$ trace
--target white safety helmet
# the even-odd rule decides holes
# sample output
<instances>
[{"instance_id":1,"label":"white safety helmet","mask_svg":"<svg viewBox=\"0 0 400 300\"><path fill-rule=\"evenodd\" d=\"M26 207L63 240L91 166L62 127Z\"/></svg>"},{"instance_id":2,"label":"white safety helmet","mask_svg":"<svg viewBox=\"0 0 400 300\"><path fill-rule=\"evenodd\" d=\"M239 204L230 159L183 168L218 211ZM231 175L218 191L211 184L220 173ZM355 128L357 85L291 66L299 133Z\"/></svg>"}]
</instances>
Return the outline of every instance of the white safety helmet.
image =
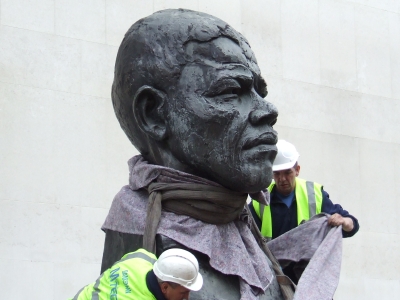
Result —
<instances>
[{"instance_id":1,"label":"white safety helmet","mask_svg":"<svg viewBox=\"0 0 400 300\"><path fill-rule=\"evenodd\" d=\"M164 251L160 256L154 265L153 270L155 274L160 280L165 281L173 282L178 284L186 288L191 290L196 291L200 290L203 284L203 280L202 276L199 272L199 267L198 262L195 256L191 253L182 249L175 248Z\"/></svg>"},{"instance_id":2,"label":"white safety helmet","mask_svg":"<svg viewBox=\"0 0 400 300\"><path fill-rule=\"evenodd\" d=\"M284 140L278 140L277 144L276 145L278 149L278 152L274 161L272 168L273 171L277 171L289 169L293 167L297 161L300 155L299 154L296 149L294 145Z\"/></svg>"}]
</instances>

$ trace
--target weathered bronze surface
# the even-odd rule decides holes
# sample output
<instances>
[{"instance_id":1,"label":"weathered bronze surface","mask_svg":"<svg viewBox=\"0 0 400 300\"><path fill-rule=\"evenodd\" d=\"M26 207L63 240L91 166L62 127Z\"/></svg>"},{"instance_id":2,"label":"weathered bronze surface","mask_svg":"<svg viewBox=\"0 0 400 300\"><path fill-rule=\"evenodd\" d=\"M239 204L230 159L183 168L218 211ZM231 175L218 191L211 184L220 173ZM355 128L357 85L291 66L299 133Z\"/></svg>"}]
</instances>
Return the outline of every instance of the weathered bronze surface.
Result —
<instances>
[{"instance_id":1,"label":"weathered bronze surface","mask_svg":"<svg viewBox=\"0 0 400 300\"><path fill-rule=\"evenodd\" d=\"M272 177L271 166L276 154L277 133L273 129L278 113L276 108L263 98L267 95L267 85L262 77L254 55L244 37L220 19L203 13L179 9L160 11L136 22L128 31L120 46L115 65L115 76L112 91L114 109L121 126L132 143L149 163L168 167L215 181L229 189L246 193L256 193L268 186ZM196 252L206 283L201 291L191 294L191 299L240 299L238 279L234 276L224 275L211 268L205 255ZM107 230L103 259L102 270L108 268L125 253L141 247L142 236ZM157 254L173 246L185 247L164 236L157 235ZM275 280L262 299L281 299L279 288Z\"/></svg>"}]
</instances>

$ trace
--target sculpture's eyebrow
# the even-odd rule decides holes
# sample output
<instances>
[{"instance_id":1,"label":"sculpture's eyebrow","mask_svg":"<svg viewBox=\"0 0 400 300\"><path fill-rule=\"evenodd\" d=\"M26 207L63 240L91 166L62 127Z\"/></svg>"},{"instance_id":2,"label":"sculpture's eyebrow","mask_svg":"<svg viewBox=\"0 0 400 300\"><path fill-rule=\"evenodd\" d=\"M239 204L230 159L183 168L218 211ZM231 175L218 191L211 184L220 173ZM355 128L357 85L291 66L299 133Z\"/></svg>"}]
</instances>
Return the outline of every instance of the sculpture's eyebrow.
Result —
<instances>
[{"instance_id":1,"label":"sculpture's eyebrow","mask_svg":"<svg viewBox=\"0 0 400 300\"><path fill-rule=\"evenodd\" d=\"M255 75L254 86L255 89L258 94L262 97L266 97L268 93L267 88L267 84L264 78L260 75Z\"/></svg>"},{"instance_id":2,"label":"sculpture's eyebrow","mask_svg":"<svg viewBox=\"0 0 400 300\"><path fill-rule=\"evenodd\" d=\"M242 85L249 86L253 84L254 77L252 72L246 67L242 65L238 64L233 64L235 65L224 65L224 67L218 69L216 76L212 81L210 85L211 86L212 86L223 80L228 79L233 79L238 81Z\"/></svg>"}]
</instances>

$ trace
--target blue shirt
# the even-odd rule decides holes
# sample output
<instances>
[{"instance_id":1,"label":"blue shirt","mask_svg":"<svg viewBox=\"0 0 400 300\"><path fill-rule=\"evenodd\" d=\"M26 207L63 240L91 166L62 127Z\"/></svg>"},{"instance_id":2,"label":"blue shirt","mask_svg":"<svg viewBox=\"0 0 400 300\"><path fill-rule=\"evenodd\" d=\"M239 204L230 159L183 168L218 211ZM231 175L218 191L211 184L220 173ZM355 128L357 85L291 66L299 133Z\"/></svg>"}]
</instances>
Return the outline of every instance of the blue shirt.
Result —
<instances>
[{"instance_id":1,"label":"blue shirt","mask_svg":"<svg viewBox=\"0 0 400 300\"><path fill-rule=\"evenodd\" d=\"M292 191L290 194L286 195L286 196L276 191L276 197L282 202L289 208L291 205L294 199L295 191Z\"/></svg>"}]
</instances>

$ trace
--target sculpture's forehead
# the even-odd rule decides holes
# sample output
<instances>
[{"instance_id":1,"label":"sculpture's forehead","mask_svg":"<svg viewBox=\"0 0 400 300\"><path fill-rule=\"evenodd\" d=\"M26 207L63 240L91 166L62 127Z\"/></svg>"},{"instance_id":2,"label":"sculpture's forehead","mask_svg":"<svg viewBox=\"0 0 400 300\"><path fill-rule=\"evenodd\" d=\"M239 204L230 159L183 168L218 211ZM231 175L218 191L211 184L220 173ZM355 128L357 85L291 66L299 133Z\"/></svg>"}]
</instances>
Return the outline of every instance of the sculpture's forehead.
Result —
<instances>
[{"instance_id":1,"label":"sculpture's forehead","mask_svg":"<svg viewBox=\"0 0 400 300\"><path fill-rule=\"evenodd\" d=\"M202 43L192 42L187 44L186 50L186 54L192 57L192 61L203 64L215 67L216 69L220 69L231 64L239 64L247 67L252 72L257 75L260 75L260 71L250 47L241 47L231 39L225 37L221 37L211 41Z\"/></svg>"}]
</instances>

